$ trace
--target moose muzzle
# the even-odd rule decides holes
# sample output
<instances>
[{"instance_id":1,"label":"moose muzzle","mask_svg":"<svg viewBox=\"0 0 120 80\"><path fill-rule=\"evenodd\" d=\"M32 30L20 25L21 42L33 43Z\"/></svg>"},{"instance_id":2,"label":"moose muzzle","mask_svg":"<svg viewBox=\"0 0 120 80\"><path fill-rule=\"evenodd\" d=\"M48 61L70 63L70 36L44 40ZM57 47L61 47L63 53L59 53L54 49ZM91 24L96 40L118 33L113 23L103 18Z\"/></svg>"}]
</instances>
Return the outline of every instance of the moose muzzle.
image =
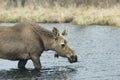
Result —
<instances>
[{"instance_id":1,"label":"moose muzzle","mask_svg":"<svg viewBox=\"0 0 120 80\"><path fill-rule=\"evenodd\" d=\"M79 61L78 60L78 59L76 55L71 55L73 56L68 57L69 62L72 63Z\"/></svg>"}]
</instances>

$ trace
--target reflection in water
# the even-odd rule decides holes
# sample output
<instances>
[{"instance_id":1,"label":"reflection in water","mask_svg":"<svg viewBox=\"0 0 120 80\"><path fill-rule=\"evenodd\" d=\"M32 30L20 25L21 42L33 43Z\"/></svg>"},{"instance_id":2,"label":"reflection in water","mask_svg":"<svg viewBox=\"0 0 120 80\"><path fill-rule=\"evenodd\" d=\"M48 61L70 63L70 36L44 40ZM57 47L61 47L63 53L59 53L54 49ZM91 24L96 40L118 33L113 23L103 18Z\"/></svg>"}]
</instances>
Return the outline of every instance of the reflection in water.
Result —
<instances>
[{"instance_id":1,"label":"reflection in water","mask_svg":"<svg viewBox=\"0 0 120 80\"><path fill-rule=\"evenodd\" d=\"M17 69L5 70L1 70L0 73L0 80L4 79L7 80L7 79L12 80L24 80L22 79L27 80L47 80L45 79L50 80L64 80L62 79L67 80L68 77L73 75L70 74L73 73L77 72L76 71L76 70L71 68L65 67L61 67L63 66L59 67L46 69L36 70L26 70L28 69L24 70Z\"/></svg>"}]
</instances>

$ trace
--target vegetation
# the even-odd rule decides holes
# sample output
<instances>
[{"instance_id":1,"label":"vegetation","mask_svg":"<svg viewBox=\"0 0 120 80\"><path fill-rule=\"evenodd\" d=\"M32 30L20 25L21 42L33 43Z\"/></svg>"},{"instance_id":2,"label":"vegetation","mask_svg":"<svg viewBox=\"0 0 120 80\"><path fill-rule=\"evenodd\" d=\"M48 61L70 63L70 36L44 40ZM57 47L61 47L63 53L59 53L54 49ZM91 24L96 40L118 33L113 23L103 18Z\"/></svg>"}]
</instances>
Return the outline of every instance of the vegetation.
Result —
<instances>
[{"instance_id":1,"label":"vegetation","mask_svg":"<svg viewBox=\"0 0 120 80\"><path fill-rule=\"evenodd\" d=\"M1 0L0 11L0 22L15 22L27 20L33 20L37 22L46 22L53 23L57 22L61 23L65 22L69 22L80 25L84 26L88 25L92 25L96 24L105 25L120 26L120 11L119 0L99 0L99 3L98 0L45 0L35 0L37 1L33 3L34 0L26 0L28 1L23 0L21 0L25 2L18 2L14 2L15 0ZM43 2L44 4L44 5L42 4ZM13 2L9 2L10 1L11 1Z\"/></svg>"}]
</instances>

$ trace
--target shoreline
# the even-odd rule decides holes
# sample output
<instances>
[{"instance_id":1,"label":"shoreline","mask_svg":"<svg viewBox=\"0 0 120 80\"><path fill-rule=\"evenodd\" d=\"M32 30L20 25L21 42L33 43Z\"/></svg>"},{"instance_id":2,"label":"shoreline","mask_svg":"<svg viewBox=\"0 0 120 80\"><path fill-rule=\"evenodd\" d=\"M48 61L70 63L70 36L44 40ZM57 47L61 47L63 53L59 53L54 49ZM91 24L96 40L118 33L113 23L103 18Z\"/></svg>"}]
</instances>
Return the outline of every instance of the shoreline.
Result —
<instances>
[{"instance_id":1,"label":"shoreline","mask_svg":"<svg viewBox=\"0 0 120 80\"><path fill-rule=\"evenodd\" d=\"M47 8L39 7L35 8L33 7L17 8L12 8L8 10L3 8L4 9L0 9L1 10L0 15L0 23L12 23L19 22L27 20L31 20L39 23L70 23L82 26L95 25L105 25L116 26L120 27L120 6L116 6L108 8L101 8L90 6L91 7L86 6L88 7L80 6L82 7L76 7L78 8L72 7L65 8L63 7L53 7Z\"/></svg>"}]
</instances>

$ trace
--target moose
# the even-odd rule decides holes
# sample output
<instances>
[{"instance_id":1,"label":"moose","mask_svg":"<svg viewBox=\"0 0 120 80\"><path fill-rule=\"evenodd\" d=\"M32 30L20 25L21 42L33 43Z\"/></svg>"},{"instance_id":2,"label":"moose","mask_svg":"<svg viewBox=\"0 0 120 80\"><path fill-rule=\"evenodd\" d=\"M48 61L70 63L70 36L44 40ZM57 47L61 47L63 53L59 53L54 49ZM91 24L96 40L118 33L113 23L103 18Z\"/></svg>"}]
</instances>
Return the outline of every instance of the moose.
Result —
<instances>
[{"instance_id":1,"label":"moose","mask_svg":"<svg viewBox=\"0 0 120 80\"><path fill-rule=\"evenodd\" d=\"M41 66L40 57L43 51L46 51L51 50L56 51L55 57L59 57L57 56L66 57L70 63L78 62L77 61L77 56L70 47L67 42L65 38L66 34L67 36L66 30L63 31L61 35L58 30L58 29L54 27L53 30L49 30L42 27L38 24L33 22L21 22L16 24L15 25L6 27L7 26L0 26L0 58L5 59L16 61L16 60L20 61L18 63L18 68L22 69L24 68L25 70L25 66L27 62L27 61L31 59L34 65L35 69L41 69Z\"/></svg>"}]
</instances>

